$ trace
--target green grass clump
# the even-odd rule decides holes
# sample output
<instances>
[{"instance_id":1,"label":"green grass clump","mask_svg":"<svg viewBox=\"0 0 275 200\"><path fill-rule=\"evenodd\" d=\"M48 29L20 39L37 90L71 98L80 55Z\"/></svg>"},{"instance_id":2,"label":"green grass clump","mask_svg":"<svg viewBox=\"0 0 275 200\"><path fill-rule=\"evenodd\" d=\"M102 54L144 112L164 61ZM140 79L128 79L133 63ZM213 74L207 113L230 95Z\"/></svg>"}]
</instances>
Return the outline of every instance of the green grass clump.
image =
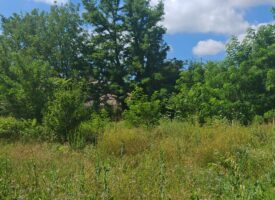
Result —
<instances>
[{"instance_id":1,"label":"green grass clump","mask_svg":"<svg viewBox=\"0 0 275 200\"><path fill-rule=\"evenodd\" d=\"M173 121L174 122L162 121L159 126L153 129L136 128L132 129L127 128L121 123L108 127L105 132L99 135L96 144L87 145L82 149L75 150L67 144L62 145L55 143L28 142L0 140L0 199L130 199L231 199L275 199L275 134L272 125L256 124L246 127L236 124L232 125L222 122L214 122L201 126L188 123Z\"/></svg>"}]
</instances>

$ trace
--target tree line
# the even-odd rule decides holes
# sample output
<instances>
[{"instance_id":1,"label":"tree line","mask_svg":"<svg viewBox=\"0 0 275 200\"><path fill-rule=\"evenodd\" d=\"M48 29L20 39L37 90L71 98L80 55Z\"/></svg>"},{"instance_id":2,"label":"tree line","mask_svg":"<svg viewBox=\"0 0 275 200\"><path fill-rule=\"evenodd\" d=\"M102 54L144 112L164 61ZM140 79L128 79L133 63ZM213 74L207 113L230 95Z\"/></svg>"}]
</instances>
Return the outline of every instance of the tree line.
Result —
<instances>
[{"instance_id":1,"label":"tree line","mask_svg":"<svg viewBox=\"0 0 275 200\"><path fill-rule=\"evenodd\" d=\"M84 11L80 11L80 6L71 3L61 6L54 5L48 12L35 9L27 13L16 13L9 17L1 16L0 51L0 116L12 116L18 119L35 119L40 124L45 124L56 132L64 132L64 138L82 122L91 118L91 113L96 113L101 117L103 108L111 120L127 119L131 125L138 126L142 125L149 126L157 124L161 117L183 120L195 119L201 123L213 118L232 120L237 120L244 124L248 124L254 120L260 121L273 119L275 115L275 42L274 25L261 26L258 30L249 29L244 40L239 41L237 37L232 37L226 48L226 56L224 60L215 62L211 61L205 62L184 61L176 59L167 59L169 47L163 38L167 30L160 24L164 16L164 4L160 2L152 7L149 0L82 0Z\"/></svg>"}]
</instances>

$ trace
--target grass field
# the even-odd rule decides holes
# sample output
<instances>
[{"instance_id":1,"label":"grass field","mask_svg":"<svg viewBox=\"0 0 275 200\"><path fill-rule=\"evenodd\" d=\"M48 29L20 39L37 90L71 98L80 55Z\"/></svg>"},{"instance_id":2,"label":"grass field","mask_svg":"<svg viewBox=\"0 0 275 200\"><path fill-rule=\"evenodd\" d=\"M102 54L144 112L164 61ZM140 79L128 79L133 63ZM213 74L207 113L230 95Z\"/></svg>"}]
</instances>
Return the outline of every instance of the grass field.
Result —
<instances>
[{"instance_id":1,"label":"grass field","mask_svg":"<svg viewBox=\"0 0 275 200\"><path fill-rule=\"evenodd\" d=\"M253 125L246 127L217 122L202 127L181 122L162 122L159 126L151 130L137 129L128 129L122 124L115 124L99 138L97 146L89 145L82 150L73 150L69 146L52 143L23 142L17 141L11 142L0 140L0 199L120 199L146 199L150 200L159 199L249 199L257 200L268 199L275 199L275 134L271 125Z\"/></svg>"}]
</instances>

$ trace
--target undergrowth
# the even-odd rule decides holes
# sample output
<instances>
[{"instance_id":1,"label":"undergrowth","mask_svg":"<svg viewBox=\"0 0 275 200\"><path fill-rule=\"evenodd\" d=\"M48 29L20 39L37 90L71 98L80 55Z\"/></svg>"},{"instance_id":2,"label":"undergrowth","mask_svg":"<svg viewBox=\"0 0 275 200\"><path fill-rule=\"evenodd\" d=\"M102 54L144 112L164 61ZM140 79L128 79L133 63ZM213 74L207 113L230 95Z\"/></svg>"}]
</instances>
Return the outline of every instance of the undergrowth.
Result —
<instances>
[{"instance_id":1,"label":"undergrowth","mask_svg":"<svg viewBox=\"0 0 275 200\"><path fill-rule=\"evenodd\" d=\"M82 149L71 148L68 144L33 142L28 142L0 140L0 199L127 199L235 199L275 199L275 134L272 125L253 125L245 127L237 124L232 125L222 122L213 122L203 126L174 121L175 122L162 121L158 127L150 129L137 128L131 129L119 122L109 127L97 138L97 142L86 146Z\"/></svg>"}]
</instances>

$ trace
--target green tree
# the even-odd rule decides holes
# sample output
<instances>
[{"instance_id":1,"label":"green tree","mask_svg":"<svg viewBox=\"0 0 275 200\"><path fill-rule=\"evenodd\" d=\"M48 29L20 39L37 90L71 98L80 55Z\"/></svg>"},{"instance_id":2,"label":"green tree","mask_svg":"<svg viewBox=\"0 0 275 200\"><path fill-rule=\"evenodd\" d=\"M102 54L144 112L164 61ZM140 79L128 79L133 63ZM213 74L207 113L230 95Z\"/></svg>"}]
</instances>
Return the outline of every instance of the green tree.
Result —
<instances>
[{"instance_id":1,"label":"green tree","mask_svg":"<svg viewBox=\"0 0 275 200\"><path fill-rule=\"evenodd\" d=\"M0 99L0 110L1 114L10 115L20 118L36 118L40 123L43 117L42 113L49 98L52 94L53 88L52 77L73 78L81 79L83 77L90 77L88 65L84 58L86 49L85 42L87 35L82 27L83 23L78 13L78 7L71 4L59 7L53 5L50 11L46 12L35 9L28 13L14 14L9 17L1 17L0 54L0 86L1 90Z\"/></svg>"},{"instance_id":2,"label":"green tree","mask_svg":"<svg viewBox=\"0 0 275 200\"><path fill-rule=\"evenodd\" d=\"M143 88L146 94L151 95L157 90L167 87L170 83L174 84L176 82L171 82L171 77L178 78L179 74L179 68L181 67L181 63L175 60L170 62L165 61L169 48L167 44L164 42L163 37L166 32L165 28L158 24L162 21L164 14L164 6L162 2L159 2L156 6L152 7L149 0L125 0L124 11L124 18L127 43L126 53L127 57L126 60L129 67L130 74L133 83L138 85Z\"/></svg>"},{"instance_id":3,"label":"green tree","mask_svg":"<svg viewBox=\"0 0 275 200\"><path fill-rule=\"evenodd\" d=\"M179 71L182 66L182 62L175 59L171 60L166 60L166 56L169 49L168 45L164 42L163 37L166 31L159 23L162 19L164 14L162 2L153 7L148 0L123 0L110 1L102 0L93 1L83 0L86 10L84 17L93 27L91 43L93 47L91 54L91 62L93 63L95 79L92 84L93 93L98 94L98 98L102 95L109 93L114 93L125 108L124 102L128 92L132 90L136 86L142 87L146 94L151 95L156 91L165 89L167 93L172 91L176 80L179 76Z\"/></svg>"},{"instance_id":4,"label":"green tree","mask_svg":"<svg viewBox=\"0 0 275 200\"><path fill-rule=\"evenodd\" d=\"M125 57L124 53L125 43L125 33L123 27L122 5L122 1L118 0L111 1L107 0L82 0L86 10L84 14L85 20L92 25L92 34L91 43L93 50L90 55L90 58L93 65L93 75L94 79L92 80L91 89L96 96L92 96L98 100L102 96L108 94L112 94L117 96L120 103L123 104L128 90L128 85L127 80L129 77L128 69L124 61Z\"/></svg>"},{"instance_id":5,"label":"green tree","mask_svg":"<svg viewBox=\"0 0 275 200\"><path fill-rule=\"evenodd\" d=\"M51 67L46 63L40 60L33 60L32 57L14 54L12 58L13 61L11 65L0 69L0 113L6 115L11 115L20 118L31 119L35 118L39 121L43 120L42 119L42 113L46 103L48 99L52 92L52 85L51 78L53 75L53 71Z\"/></svg>"},{"instance_id":6,"label":"green tree","mask_svg":"<svg viewBox=\"0 0 275 200\"><path fill-rule=\"evenodd\" d=\"M186 71L184 69L176 84L177 95L171 99L176 111L179 115L185 118L193 114L197 115L202 122L206 118L216 116L230 120L238 120L245 125L251 122L256 115L262 116L270 110L274 109L274 72L275 54L274 43L275 45L274 25L261 26L258 30L249 29L243 41L239 41L237 37L233 37L227 46L227 54L225 59L221 62L191 63Z\"/></svg>"},{"instance_id":7,"label":"green tree","mask_svg":"<svg viewBox=\"0 0 275 200\"><path fill-rule=\"evenodd\" d=\"M55 135L57 140L63 142L68 141L71 135L76 133L76 130L81 122L87 119L89 114L88 109L84 107L84 104L86 96L83 92L82 85L71 80L60 79L56 79L55 82L56 88L54 92L53 98L48 102L47 108L44 113L43 121L45 126Z\"/></svg>"},{"instance_id":8,"label":"green tree","mask_svg":"<svg viewBox=\"0 0 275 200\"><path fill-rule=\"evenodd\" d=\"M72 4L68 4L60 7L56 6L52 6L49 12L40 11L35 9L28 13L14 14L9 17L2 17L2 37L5 42L5 49L7 49L6 54L10 54L14 52L27 54L34 59L42 60L49 63L56 71L60 77L71 77L79 74L83 76L89 68L87 63L84 57L87 46L85 44L87 37L87 33L83 28L83 22L79 15L79 8ZM0 63L6 58L0 57Z\"/></svg>"},{"instance_id":9,"label":"green tree","mask_svg":"<svg viewBox=\"0 0 275 200\"><path fill-rule=\"evenodd\" d=\"M88 63L87 58L87 51L91 50L89 46L87 45L89 37L88 32L84 27L84 22L80 16L79 11L79 6L76 6L70 3L63 6L52 6L50 11L48 14L46 22L47 24L47 40L45 45L48 51L45 56L45 59L49 60L49 62L56 70L59 74L60 77L71 78L80 78L84 77L86 78L90 78L91 64Z\"/></svg>"},{"instance_id":10,"label":"green tree","mask_svg":"<svg viewBox=\"0 0 275 200\"><path fill-rule=\"evenodd\" d=\"M158 124L161 116L160 113L160 101L158 100L151 99L143 92L142 88L138 87L135 88L135 89L130 95L126 101L129 109L124 111L123 116L126 121L131 125L135 127L144 126L148 128L152 127Z\"/></svg>"}]
</instances>

